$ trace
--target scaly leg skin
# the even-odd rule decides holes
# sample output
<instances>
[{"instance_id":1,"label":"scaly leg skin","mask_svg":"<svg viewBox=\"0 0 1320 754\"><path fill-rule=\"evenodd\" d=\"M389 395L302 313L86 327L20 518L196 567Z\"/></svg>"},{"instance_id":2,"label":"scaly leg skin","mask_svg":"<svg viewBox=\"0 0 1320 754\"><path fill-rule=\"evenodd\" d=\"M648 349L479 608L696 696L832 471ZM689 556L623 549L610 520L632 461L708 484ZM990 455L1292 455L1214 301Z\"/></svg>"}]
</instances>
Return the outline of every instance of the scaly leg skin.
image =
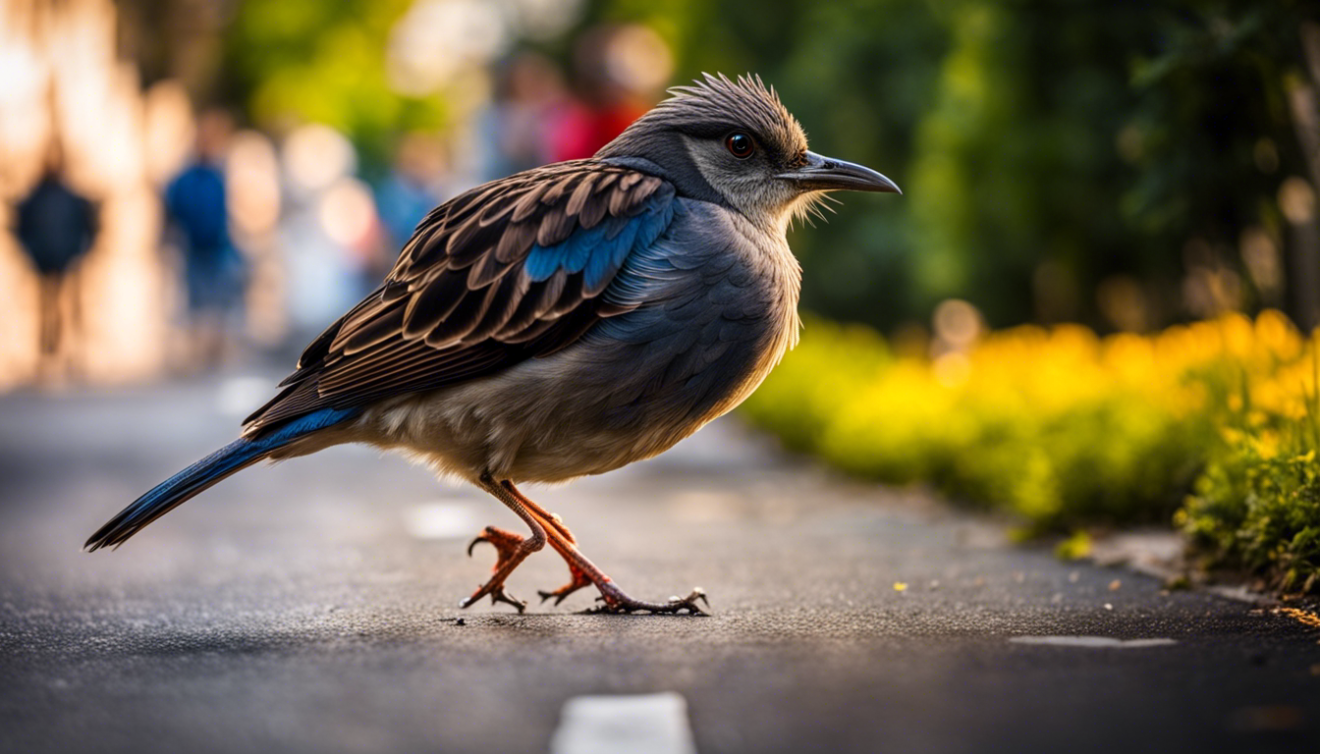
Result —
<instances>
[{"instance_id":1,"label":"scaly leg skin","mask_svg":"<svg viewBox=\"0 0 1320 754\"><path fill-rule=\"evenodd\" d=\"M489 595L493 604L503 602L514 607L522 614L527 604L504 591L504 583L507 578L528 555L543 548L547 540L546 528L519 500L486 474L479 479L483 487L517 514L527 523L533 534L528 538L493 527L487 527L484 532L469 544L468 553L479 542L486 541L494 546L499 554L492 577L468 598L459 603L460 608L467 608L483 597Z\"/></svg>"},{"instance_id":2,"label":"scaly leg skin","mask_svg":"<svg viewBox=\"0 0 1320 754\"><path fill-rule=\"evenodd\" d=\"M550 538L549 543L564 559L570 571L570 582L553 591L537 590L542 602L554 598L554 605L558 606L570 595L580 589L589 586L593 583L582 570L574 564L571 556L558 539ZM512 483L506 480L500 484L541 521L545 528L557 531L569 543L575 545L577 540L558 515L542 508L536 503L520 493Z\"/></svg>"},{"instance_id":3,"label":"scaly leg skin","mask_svg":"<svg viewBox=\"0 0 1320 754\"><path fill-rule=\"evenodd\" d=\"M521 510L539 522L551 545L567 562L572 576L572 582L553 592L539 592L544 600L556 596L556 606L567 595L588 584L594 584L602 594L598 601L604 603L587 612L615 613L649 612L653 614L678 614L707 615L697 604L698 599L708 607L709 603L704 592L696 587L685 597L672 597L664 603L648 602L634 599L621 590L596 566L577 549L574 538L558 517L546 511L518 491L511 481L504 480L498 487L521 506ZM506 498L497 495L503 502Z\"/></svg>"},{"instance_id":4,"label":"scaly leg skin","mask_svg":"<svg viewBox=\"0 0 1320 754\"><path fill-rule=\"evenodd\" d=\"M555 541L551 540L551 546L565 558L570 571L570 582L552 591L538 590L542 603L553 598L555 607L560 605L568 596L582 588L589 586L593 583L586 574L574 565L566 554L562 552Z\"/></svg>"},{"instance_id":5,"label":"scaly leg skin","mask_svg":"<svg viewBox=\"0 0 1320 754\"><path fill-rule=\"evenodd\" d=\"M522 546L527 540L522 535L492 526L487 526L484 531L470 542L467 549L468 556L472 557L475 546L483 542L491 544L497 550L497 560L492 569L493 574L499 574L506 565L512 564L503 575L505 579L528 554L521 554ZM504 590L502 583L486 589L491 597L492 604L503 602L516 608L520 613L525 610L526 602L518 599ZM460 606L465 608L474 603L479 597L479 593L467 599Z\"/></svg>"},{"instance_id":6,"label":"scaly leg skin","mask_svg":"<svg viewBox=\"0 0 1320 754\"><path fill-rule=\"evenodd\" d=\"M496 572L516 555L525 538L518 534L489 525L484 531L470 542L467 549L468 556L472 557L475 546L482 542L491 544L497 550L497 560L493 568ZM584 587L593 585L591 580L579 569L574 566L556 540L548 540L549 544L564 557L569 566L571 579L569 583L553 591L537 590L543 602L554 597L554 605L558 606L569 595ZM525 601L508 602L516 607L520 605L525 606ZM507 601L493 594L493 601Z\"/></svg>"}]
</instances>

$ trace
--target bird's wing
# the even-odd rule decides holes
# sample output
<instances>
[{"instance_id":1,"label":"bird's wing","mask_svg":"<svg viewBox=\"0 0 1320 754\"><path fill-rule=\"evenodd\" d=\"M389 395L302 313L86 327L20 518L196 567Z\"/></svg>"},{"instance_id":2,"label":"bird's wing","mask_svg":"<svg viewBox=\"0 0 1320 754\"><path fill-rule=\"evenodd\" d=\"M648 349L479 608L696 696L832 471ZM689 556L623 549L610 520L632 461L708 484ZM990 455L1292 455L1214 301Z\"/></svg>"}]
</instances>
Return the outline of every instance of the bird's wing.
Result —
<instances>
[{"instance_id":1,"label":"bird's wing","mask_svg":"<svg viewBox=\"0 0 1320 754\"><path fill-rule=\"evenodd\" d=\"M360 406L393 396L438 388L490 374L532 357L548 355L575 342L597 322L628 310L602 296L633 249L649 246L667 229L677 208L672 185L657 177L600 161L584 160L547 166L480 186L436 208L417 228L383 285L313 341L300 358L297 370L281 384L283 391L244 422L248 435L319 408Z\"/></svg>"}]
</instances>

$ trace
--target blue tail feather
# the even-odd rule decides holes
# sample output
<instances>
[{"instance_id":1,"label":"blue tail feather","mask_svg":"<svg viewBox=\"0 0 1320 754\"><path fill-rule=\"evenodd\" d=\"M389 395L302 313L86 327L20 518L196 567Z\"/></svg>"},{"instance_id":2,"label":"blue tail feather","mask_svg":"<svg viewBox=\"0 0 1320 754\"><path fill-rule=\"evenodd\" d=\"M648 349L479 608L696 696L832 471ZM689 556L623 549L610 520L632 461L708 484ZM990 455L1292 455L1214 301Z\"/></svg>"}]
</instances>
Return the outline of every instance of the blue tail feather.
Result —
<instances>
[{"instance_id":1,"label":"blue tail feather","mask_svg":"<svg viewBox=\"0 0 1320 754\"><path fill-rule=\"evenodd\" d=\"M103 526L83 546L89 551L119 545L156 519L227 477L265 458L278 449L295 440L340 423L360 413L358 408L342 409L327 408L293 419L256 439L239 439L177 473L140 497Z\"/></svg>"}]
</instances>

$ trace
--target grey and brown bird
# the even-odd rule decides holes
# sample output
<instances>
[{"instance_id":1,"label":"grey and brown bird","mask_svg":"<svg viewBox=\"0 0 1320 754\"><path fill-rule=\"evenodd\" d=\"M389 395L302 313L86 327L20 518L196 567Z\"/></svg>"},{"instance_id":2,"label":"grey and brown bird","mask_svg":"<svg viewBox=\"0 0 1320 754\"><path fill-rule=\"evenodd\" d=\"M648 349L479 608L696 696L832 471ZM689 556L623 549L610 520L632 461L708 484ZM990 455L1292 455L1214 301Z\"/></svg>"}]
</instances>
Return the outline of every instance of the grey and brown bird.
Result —
<instances>
[{"instance_id":1,"label":"grey and brown bird","mask_svg":"<svg viewBox=\"0 0 1320 754\"><path fill-rule=\"evenodd\" d=\"M160 516L230 475L263 459L283 460L347 442L403 451L445 475L470 481L500 501L526 522L530 537L488 526L475 542L490 542L499 552L493 575L461 605L488 597L524 609L505 589L506 578L527 556L548 544L568 562L571 582L541 596L559 601L584 586L596 586L606 612L700 613L701 590L660 603L631 598L581 553L569 528L518 490L523 482L557 482L608 471L657 455L745 400L797 339L800 268L785 238L791 221L833 190L899 192L895 183L871 169L812 153L800 125L759 78L710 76L679 88L591 158L548 165L479 186L437 207L421 222L382 285L312 341L277 395L245 420L242 438L166 480L120 512L87 541L88 550L118 546Z\"/></svg>"}]
</instances>

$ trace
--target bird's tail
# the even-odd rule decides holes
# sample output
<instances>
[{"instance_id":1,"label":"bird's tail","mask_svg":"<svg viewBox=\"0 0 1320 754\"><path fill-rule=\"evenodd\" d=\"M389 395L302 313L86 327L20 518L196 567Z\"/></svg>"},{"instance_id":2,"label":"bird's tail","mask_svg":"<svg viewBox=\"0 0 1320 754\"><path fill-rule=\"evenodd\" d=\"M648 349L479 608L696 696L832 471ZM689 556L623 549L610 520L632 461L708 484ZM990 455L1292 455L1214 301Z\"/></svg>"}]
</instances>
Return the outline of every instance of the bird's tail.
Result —
<instances>
[{"instance_id":1,"label":"bird's tail","mask_svg":"<svg viewBox=\"0 0 1320 754\"><path fill-rule=\"evenodd\" d=\"M89 538L83 547L88 551L118 546L159 517L231 475L267 457L280 448L298 439L346 420L358 414L360 410L326 408L294 419L254 439L239 439L177 473L134 501Z\"/></svg>"}]
</instances>

